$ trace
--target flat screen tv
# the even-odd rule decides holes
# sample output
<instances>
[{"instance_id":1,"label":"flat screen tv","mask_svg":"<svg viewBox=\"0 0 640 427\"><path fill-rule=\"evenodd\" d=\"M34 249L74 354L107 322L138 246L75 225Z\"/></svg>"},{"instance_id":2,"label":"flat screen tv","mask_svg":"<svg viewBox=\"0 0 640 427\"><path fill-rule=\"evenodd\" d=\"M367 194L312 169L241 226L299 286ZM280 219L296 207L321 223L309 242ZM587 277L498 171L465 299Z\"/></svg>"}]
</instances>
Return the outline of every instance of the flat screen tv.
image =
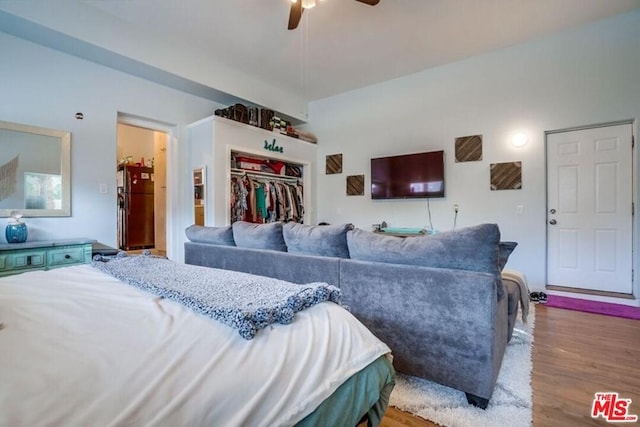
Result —
<instances>
[{"instance_id":1,"label":"flat screen tv","mask_svg":"<svg viewBox=\"0 0 640 427\"><path fill-rule=\"evenodd\" d=\"M437 198L445 196L444 158L444 151L428 152L384 157L371 159L371 199L377 199Z\"/></svg>"}]
</instances>

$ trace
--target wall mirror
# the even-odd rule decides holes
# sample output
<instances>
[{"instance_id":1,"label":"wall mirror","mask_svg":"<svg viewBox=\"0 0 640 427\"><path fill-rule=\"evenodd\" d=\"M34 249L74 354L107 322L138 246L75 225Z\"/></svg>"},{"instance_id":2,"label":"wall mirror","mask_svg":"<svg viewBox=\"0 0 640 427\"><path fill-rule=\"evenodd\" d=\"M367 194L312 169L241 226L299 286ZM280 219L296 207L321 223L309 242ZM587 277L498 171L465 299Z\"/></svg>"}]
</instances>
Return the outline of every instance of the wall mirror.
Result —
<instances>
[{"instance_id":1,"label":"wall mirror","mask_svg":"<svg viewBox=\"0 0 640 427\"><path fill-rule=\"evenodd\" d=\"M70 216L70 146L71 136L70 132L0 121L0 217L9 217L12 210L20 210L25 217L47 217Z\"/></svg>"},{"instance_id":2,"label":"wall mirror","mask_svg":"<svg viewBox=\"0 0 640 427\"><path fill-rule=\"evenodd\" d=\"M206 179L204 165L202 168L194 169L193 172L194 201L194 224L204 226L205 224L205 185Z\"/></svg>"}]
</instances>

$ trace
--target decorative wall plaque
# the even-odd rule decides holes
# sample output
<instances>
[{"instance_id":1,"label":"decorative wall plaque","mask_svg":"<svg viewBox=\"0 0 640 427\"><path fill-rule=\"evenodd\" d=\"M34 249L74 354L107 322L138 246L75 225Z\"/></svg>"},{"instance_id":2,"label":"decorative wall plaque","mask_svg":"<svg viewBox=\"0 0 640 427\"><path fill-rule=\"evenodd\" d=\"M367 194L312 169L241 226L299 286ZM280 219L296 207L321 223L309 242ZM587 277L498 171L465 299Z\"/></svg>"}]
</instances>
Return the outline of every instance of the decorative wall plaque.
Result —
<instances>
[{"instance_id":1,"label":"decorative wall plaque","mask_svg":"<svg viewBox=\"0 0 640 427\"><path fill-rule=\"evenodd\" d=\"M338 174L342 173L342 154L333 154L326 156L326 174Z\"/></svg>"},{"instance_id":2,"label":"decorative wall plaque","mask_svg":"<svg viewBox=\"0 0 640 427\"><path fill-rule=\"evenodd\" d=\"M497 190L522 189L522 166L520 161L516 162L500 163L493 163L490 165L491 185L490 183L491 190Z\"/></svg>"},{"instance_id":3,"label":"decorative wall plaque","mask_svg":"<svg viewBox=\"0 0 640 427\"><path fill-rule=\"evenodd\" d=\"M470 136L467 136L455 138L455 161L460 162L477 161L482 160L482 135L474 135Z\"/></svg>"},{"instance_id":4,"label":"decorative wall plaque","mask_svg":"<svg viewBox=\"0 0 640 427\"><path fill-rule=\"evenodd\" d=\"M351 176L347 176L346 181L346 196L364 196L364 187L365 175L353 175Z\"/></svg>"},{"instance_id":5,"label":"decorative wall plaque","mask_svg":"<svg viewBox=\"0 0 640 427\"><path fill-rule=\"evenodd\" d=\"M279 153L283 153L285 151L284 150L282 146L278 146L275 138L270 142L266 140L264 142L264 146L263 148L268 151Z\"/></svg>"}]
</instances>

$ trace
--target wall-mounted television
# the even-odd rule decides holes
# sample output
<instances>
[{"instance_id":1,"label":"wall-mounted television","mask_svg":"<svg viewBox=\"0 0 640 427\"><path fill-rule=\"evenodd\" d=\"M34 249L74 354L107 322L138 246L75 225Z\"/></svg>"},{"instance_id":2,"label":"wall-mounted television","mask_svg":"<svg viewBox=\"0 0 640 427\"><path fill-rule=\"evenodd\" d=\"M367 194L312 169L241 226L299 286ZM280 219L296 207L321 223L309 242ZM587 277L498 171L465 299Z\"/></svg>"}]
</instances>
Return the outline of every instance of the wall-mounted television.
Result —
<instances>
[{"instance_id":1,"label":"wall-mounted television","mask_svg":"<svg viewBox=\"0 0 640 427\"><path fill-rule=\"evenodd\" d=\"M371 158L371 199L378 199L436 198L437 197L445 197L444 151L427 152L376 158Z\"/></svg>"}]
</instances>

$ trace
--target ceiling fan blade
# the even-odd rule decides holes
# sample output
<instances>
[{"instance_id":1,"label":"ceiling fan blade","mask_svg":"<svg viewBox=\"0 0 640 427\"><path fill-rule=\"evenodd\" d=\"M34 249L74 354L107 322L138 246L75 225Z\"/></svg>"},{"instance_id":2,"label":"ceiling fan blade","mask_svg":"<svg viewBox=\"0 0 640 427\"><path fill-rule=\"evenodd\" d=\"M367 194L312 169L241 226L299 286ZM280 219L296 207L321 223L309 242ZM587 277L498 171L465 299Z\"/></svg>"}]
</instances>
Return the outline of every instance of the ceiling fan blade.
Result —
<instances>
[{"instance_id":1,"label":"ceiling fan blade","mask_svg":"<svg viewBox=\"0 0 640 427\"><path fill-rule=\"evenodd\" d=\"M291 7L288 24L288 30L296 29L301 19L302 13L303 13L302 2L303 1L299 0L291 5Z\"/></svg>"},{"instance_id":2,"label":"ceiling fan blade","mask_svg":"<svg viewBox=\"0 0 640 427\"><path fill-rule=\"evenodd\" d=\"M355 0L357 1L368 5L373 6L377 5L380 1L381 0Z\"/></svg>"}]
</instances>

